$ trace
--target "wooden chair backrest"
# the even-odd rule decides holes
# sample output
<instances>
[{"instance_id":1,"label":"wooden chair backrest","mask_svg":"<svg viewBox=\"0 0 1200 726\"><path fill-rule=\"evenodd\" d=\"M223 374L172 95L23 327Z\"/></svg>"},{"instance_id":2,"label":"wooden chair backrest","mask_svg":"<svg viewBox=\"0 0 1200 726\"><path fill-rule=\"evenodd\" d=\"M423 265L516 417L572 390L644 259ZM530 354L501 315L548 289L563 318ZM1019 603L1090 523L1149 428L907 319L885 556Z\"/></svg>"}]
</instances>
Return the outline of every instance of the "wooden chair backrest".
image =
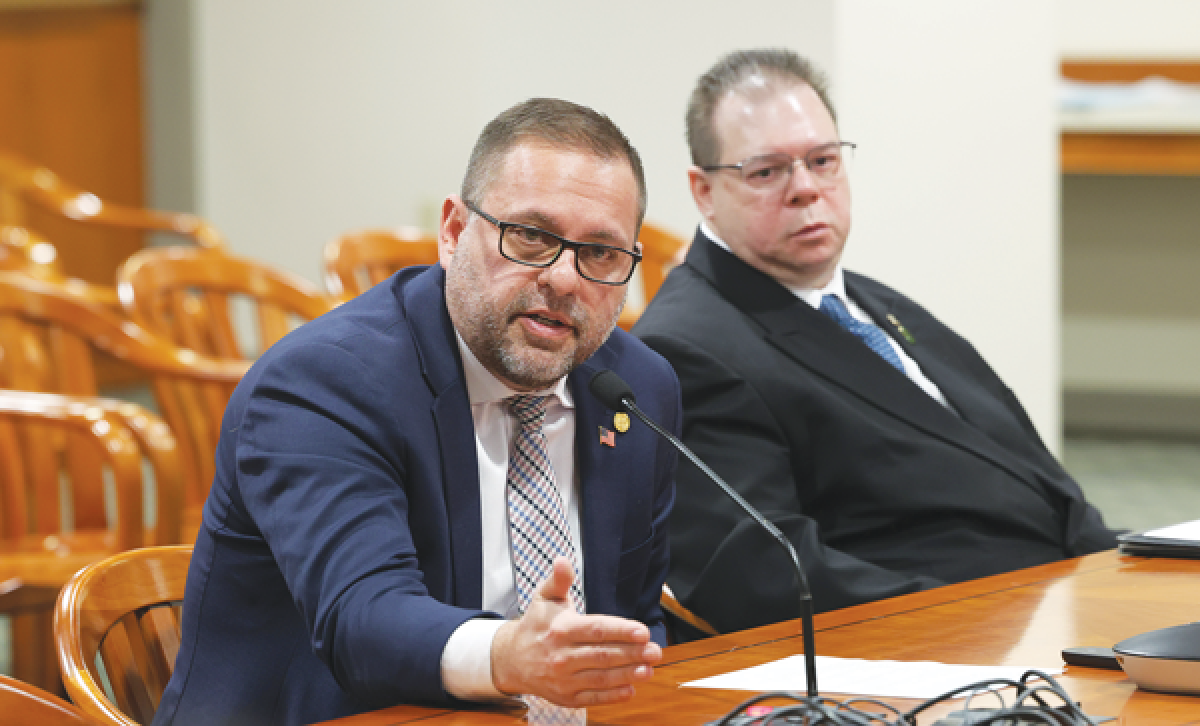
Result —
<instances>
[{"instance_id":1,"label":"wooden chair backrest","mask_svg":"<svg viewBox=\"0 0 1200 726\"><path fill-rule=\"evenodd\" d=\"M686 245L685 241L655 224L646 222L640 231L639 238L643 256L634 279L640 279L641 291L640 303L636 295L628 299L618 322L621 328L628 331L639 318L642 312L657 292L670 269L680 262L679 258Z\"/></svg>"},{"instance_id":2,"label":"wooden chair backrest","mask_svg":"<svg viewBox=\"0 0 1200 726\"><path fill-rule=\"evenodd\" d=\"M105 723L126 726L151 723L172 672L179 648L181 628L181 608L192 546L153 547L122 553L79 570L63 590L56 606L54 629L59 662L67 692L79 709Z\"/></svg>"},{"instance_id":3,"label":"wooden chair backrest","mask_svg":"<svg viewBox=\"0 0 1200 726\"><path fill-rule=\"evenodd\" d=\"M0 675L0 710L4 715L6 722L17 724L36 724L40 726L95 726L100 723L87 715L77 707L47 692L16 679Z\"/></svg>"},{"instance_id":4,"label":"wooden chair backrest","mask_svg":"<svg viewBox=\"0 0 1200 726\"><path fill-rule=\"evenodd\" d=\"M20 226L0 225L0 269L23 271L40 279L60 280L63 276L58 262L56 249L34 232Z\"/></svg>"},{"instance_id":5,"label":"wooden chair backrest","mask_svg":"<svg viewBox=\"0 0 1200 726\"><path fill-rule=\"evenodd\" d=\"M182 247L145 249L131 256L118 270L118 293L128 315L144 327L182 346L207 355L230 359L253 359L295 327L332 309L333 301L305 279L261 263L216 252ZM239 301L253 307L256 325L238 317Z\"/></svg>"},{"instance_id":6,"label":"wooden chair backrest","mask_svg":"<svg viewBox=\"0 0 1200 726\"><path fill-rule=\"evenodd\" d=\"M190 239L200 247L223 249L228 246L221 234L211 225L195 215L167 212L113 204L62 180L51 170L37 165L11 152L0 151L0 224L21 226L27 223L26 206L31 204L65 218L80 222L145 231L169 233Z\"/></svg>"},{"instance_id":7,"label":"wooden chair backrest","mask_svg":"<svg viewBox=\"0 0 1200 726\"><path fill-rule=\"evenodd\" d=\"M116 310L120 310L115 286L101 286L75 278L68 278L61 271L56 248L38 233L23 227L0 225L0 270L10 270L23 272L35 278L64 285L75 293Z\"/></svg>"},{"instance_id":8,"label":"wooden chair backrest","mask_svg":"<svg viewBox=\"0 0 1200 726\"><path fill-rule=\"evenodd\" d=\"M118 549L129 549L143 545L143 497L140 449L133 433L117 415L92 402L63 396L0 389L0 540L17 541L27 537L85 530L111 531ZM111 478L116 496L115 526L109 528L104 499L106 474ZM64 521L64 512L71 512L71 521ZM64 494L70 501L65 507Z\"/></svg>"},{"instance_id":9,"label":"wooden chair backrest","mask_svg":"<svg viewBox=\"0 0 1200 726\"><path fill-rule=\"evenodd\" d=\"M643 224L639 237L642 248L643 259L639 266L641 272L644 297L647 304L654 297L669 271L680 262L679 255L688 244L685 240L657 225L648 222Z\"/></svg>"},{"instance_id":10,"label":"wooden chair backrest","mask_svg":"<svg viewBox=\"0 0 1200 726\"><path fill-rule=\"evenodd\" d=\"M430 265L438 261L438 241L435 236L427 235L414 227L401 227L392 229L368 229L344 234L329 242L324 250L325 285L330 294L340 299L352 298L381 282L398 270L413 265Z\"/></svg>"},{"instance_id":11,"label":"wooden chair backrest","mask_svg":"<svg viewBox=\"0 0 1200 726\"><path fill-rule=\"evenodd\" d=\"M36 280L20 273L0 271L0 387L88 396L96 394L93 358L104 353L148 373L152 380L158 408L170 429L168 433L155 419L133 416L130 422L144 447L153 449L156 441L173 432L182 471L184 507L198 508L206 498L214 470L213 459L220 430L220 420L229 397L249 364L238 360L216 360L176 346L116 314L106 307L74 294L62 285Z\"/></svg>"}]
</instances>

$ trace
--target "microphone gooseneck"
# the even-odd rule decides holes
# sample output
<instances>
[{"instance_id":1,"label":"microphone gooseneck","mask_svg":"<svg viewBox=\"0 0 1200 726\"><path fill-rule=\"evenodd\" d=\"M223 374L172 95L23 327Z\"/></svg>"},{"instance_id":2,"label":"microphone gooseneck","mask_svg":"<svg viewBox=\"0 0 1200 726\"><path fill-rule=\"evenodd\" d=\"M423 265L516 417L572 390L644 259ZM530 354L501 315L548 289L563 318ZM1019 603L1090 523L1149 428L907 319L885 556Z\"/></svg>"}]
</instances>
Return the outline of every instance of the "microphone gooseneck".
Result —
<instances>
[{"instance_id":1,"label":"microphone gooseneck","mask_svg":"<svg viewBox=\"0 0 1200 726\"><path fill-rule=\"evenodd\" d=\"M807 691L810 698L817 698L815 647L812 596L805 573L793 545L774 524L767 519L671 433L649 418L636 404L636 399L630 386L614 372L606 369L595 374L589 382L589 389L597 399L614 411L628 411L669 442L694 465L715 483L781 545L790 556L795 572L800 601L806 669Z\"/></svg>"}]
</instances>

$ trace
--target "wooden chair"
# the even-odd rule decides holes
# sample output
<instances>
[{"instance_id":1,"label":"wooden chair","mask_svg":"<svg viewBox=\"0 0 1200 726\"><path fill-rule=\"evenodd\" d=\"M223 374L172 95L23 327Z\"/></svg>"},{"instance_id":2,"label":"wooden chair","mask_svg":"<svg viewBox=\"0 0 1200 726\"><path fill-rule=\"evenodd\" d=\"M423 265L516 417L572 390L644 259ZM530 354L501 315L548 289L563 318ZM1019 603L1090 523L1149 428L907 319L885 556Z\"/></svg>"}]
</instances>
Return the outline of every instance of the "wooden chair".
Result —
<instances>
[{"instance_id":1,"label":"wooden chair","mask_svg":"<svg viewBox=\"0 0 1200 726\"><path fill-rule=\"evenodd\" d=\"M50 646L49 614L58 590L78 568L116 552L141 546L148 538L144 524L141 440L153 439L157 502L155 509L158 537L178 538L181 479L172 436L160 422L156 431L146 430L146 420L153 416L134 405L96 399L0 389L0 611L13 615L14 671L19 678L55 691L58 680ZM106 486L110 484L115 511L106 506Z\"/></svg>"},{"instance_id":2,"label":"wooden chair","mask_svg":"<svg viewBox=\"0 0 1200 726\"><path fill-rule=\"evenodd\" d=\"M63 285L75 293L105 305L116 311L121 310L115 286L96 285L77 278L70 278L64 275L60 267L56 248L39 234L23 227L0 225L0 270L10 270L23 272L37 279L49 281Z\"/></svg>"},{"instance_id":3,"label":"wooden chair","mask_svg":"<svg viewBox=\"0 0 1200 726\"><path fill-rule=\"evenodd\" d=\"M214 473L213 459L220 431L220 421L230 394L250 364L240 360L218 360L177 346L112 312L107 307L74 294L63 286L11 272L0 272L0 377L0 387L91 396L96 394L94 360L107 355L136 367L151 377L157 408L166 423L146 416L130 422L136 437L153 454L156 435L173 434L182 473L184 538L192 534ZM157 544L178 541L177 537L165 533L156 539Z\"/></svg>"},{"instance_id":4,"label":"wooden chair","mask_svg":"<svg viewBox=\"0 0 1200 726\"><path fill-rule=\"evenodd\" d=\"M0 675L0 710L4 715L5 722L20 724L38 724L38 726L96 726L99 722L88 716L75 706L62 700L51 694L19 680Z\"/></svg>"},{"instance_id":5,"label":"wooden chair","mask_svg":"<svg viewBox=\"0 0 1200 726\"><path fill-rule=\"evenodd\" d=\"M27 225L27 206L31 205L68 219L80 222L152 232L163 232L188 238L200 247L224 249L228 246L220 233L207 222L193 215L159 211L119 205L104 201L94 194L78 188L60 179L54 172L7 151L0 151L0 225Z\"/></svg>"},{"instance_id":6,"label":"wooden chair","mask_svg":"<svg viewBox=\"0 0 1200 726\"><path fill-rule=\"evenodd\" d=\"M697 616L680 603L675 597L670 587L664 582L660 599L660 605L667 617L668 644L674 644L679 641L675 634L675 623L672 619L691 627L707 636L714 636L719 635L718 631L704 619Z\"/></svg>"},{"instance_id":7,"label":"wooden chair","mask_svg":"<svg viewBox=\"0 0 1200 726\"><path fill-rule=\"evenodd\" d=\"M392 229L369 229L344 234L327 243L324 250L325 285L329 294L340 300L353 298L386 279L399 269L414 265L429 265L438 261L437 237L423 233L416 227L399 227Z\"/></svg>"},{"instance_id":8,"label":"wooden chair","mask_svg":"<svg viewBox=\"0 0 1200 726\"><path fill-rule=\"evenodd\" d=\"M686 245L685 241L653 223L645 222L638 236L643 256L634 278L640 280L640 297L633 289L627 299L625 305L617 324L626 331L630 330L639 318L647 305L657 292L667 274L679 261L678 257Z\"/></svg>"},{"instance_id":9,"label":"wooden chair","mask_svg":"<svg viewBox=\"0 0 1200 726\"><path fill-rule=\"evenodd\" d=\"M182 346L207 355L230 359L253 359L295 327L332 309L334 302L305 279L251 260L193 248L172 247L142 250L127 260L118 270L118 293L129 316L144 327Z\"/></svg>"},{"instance_id":10,"label":"wooden chair","mask_svg":"<svg viewBox=\"0 0 1200 726\"><path fill-rule=\"evenodd\" d=\"M140 549L124 553L90 565L77 573L63 590L56 608L54 628L58 657L68 694L83 712L103 723L124 726L147 724L152 720L171 675L180 644L181 606L192 549L189 545Z\"/></svg>"},{"instance_id":11,"label":"wooden chair","mask_svg":"<svg viewBox=\"0 0 1200 726\"><path fill-rule=\"evenodd\" d=\"M22 227L2 225L0 229L0 269L24 271L37 278L59 280L63 277L57 258L57 250L50 244L35 233Z\"/></svg>"}]
</instances>

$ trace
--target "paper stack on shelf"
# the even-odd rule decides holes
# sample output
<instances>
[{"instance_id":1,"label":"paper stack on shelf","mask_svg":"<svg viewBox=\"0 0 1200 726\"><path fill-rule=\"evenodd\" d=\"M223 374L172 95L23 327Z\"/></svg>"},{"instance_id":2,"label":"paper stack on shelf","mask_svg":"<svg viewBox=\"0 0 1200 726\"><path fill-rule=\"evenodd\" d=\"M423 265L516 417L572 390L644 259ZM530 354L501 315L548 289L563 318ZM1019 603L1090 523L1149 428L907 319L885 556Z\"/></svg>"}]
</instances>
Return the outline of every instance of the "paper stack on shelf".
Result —
<instances>
[{"instance_id":1,"label":"paper stack on shelf","mask_svg":"<svg viewBox=\"0 0 1200 726\"><path fill-rule=\"evenodd\" d=\"M1200 84L1181 82L1154 76L1135 82L1087 82L1068 79L1059 79L1059 116L1061 129L1065 131L1102 133L1113 132L1136 133L1200 133Z\"/></svg>"}]
</instances>

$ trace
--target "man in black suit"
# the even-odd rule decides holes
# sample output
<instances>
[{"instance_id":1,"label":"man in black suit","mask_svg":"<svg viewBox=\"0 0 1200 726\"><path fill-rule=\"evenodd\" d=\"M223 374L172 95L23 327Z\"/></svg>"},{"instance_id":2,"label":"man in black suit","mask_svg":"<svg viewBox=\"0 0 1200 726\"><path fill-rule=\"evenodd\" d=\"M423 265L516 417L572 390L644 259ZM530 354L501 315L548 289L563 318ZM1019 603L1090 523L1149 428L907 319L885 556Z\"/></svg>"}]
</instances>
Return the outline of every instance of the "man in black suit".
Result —
<instances>
[{"instance_id":1,"label":"man in black suit","mask_svg":"<svg viewBox=\"0 0 1200 726\"><path fill-rule=\"evenodd\" d=\"M845 159L854 146L840 139L823 78L809 63L786 50L733 52L700 78L687 110L691 189L703 220L684 264L672 272L633 331L672 363L682 383L685 443L780 527L801 555L819 612L1115 547L1114 535L1041 440L1019 402L970 344L908 298L869 278L843 270L839 263L852 220ZM796 590L787 556L692 465L681 461L671 528L672 565L668 581L683 604L723 633L797 616Z\"/></svg>"}]
</instances>

